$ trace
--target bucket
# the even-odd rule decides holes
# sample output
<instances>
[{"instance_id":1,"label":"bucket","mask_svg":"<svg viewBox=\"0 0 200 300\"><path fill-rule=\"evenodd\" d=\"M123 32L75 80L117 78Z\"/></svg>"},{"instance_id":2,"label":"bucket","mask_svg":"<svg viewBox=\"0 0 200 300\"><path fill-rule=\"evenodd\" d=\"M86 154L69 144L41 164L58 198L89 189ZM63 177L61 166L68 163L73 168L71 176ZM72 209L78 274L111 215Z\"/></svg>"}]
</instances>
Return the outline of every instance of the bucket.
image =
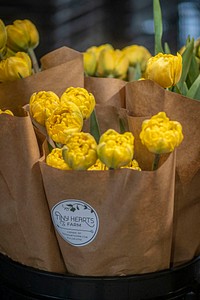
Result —
<instances>
[{"instance_id":1,"label":"bucket","mask_svg":"<svg viewBox=\"0 0 200 300\"><path fill-rule=\"evenodd\" d=\"M33 300L37 299L82 300L143 300L147 299L151 300L164 299L184 299L189 300L200 299L200 256L195 258L190 262L178 267L162 271L140 275L111 277L92 277L65 275L57 274L39 270L34 268L23 265L13 261L0 253L0 295L2 300Z\"/></svg>"}]
</instances>

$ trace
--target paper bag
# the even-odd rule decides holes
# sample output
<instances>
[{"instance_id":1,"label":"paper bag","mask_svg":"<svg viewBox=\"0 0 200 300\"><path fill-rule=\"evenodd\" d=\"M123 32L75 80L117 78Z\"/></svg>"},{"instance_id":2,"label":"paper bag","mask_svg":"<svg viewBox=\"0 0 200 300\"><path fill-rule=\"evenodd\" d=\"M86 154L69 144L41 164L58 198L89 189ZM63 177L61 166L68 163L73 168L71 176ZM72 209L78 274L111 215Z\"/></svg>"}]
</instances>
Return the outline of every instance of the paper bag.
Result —
<instances>
[{"instance_id":1,"label":"paper bag","mask_svg":"<svg viewBox=\"0 0 200 300\"><path fill-rule=\"evenodd\" d=\"M83 61L82 54L76 51L66 47L62 47L47 54L41 59L42 64L41 67L41 71L26 78L20 79L10 82L0 83L0 108L7 107L18 106L22 106L29 103L30 97L34 92L43 91L53 91L59 96L70 86L80 87L84 87L84 82Z\"/></svg>"},{"instance_id":2,"label":"paper bag","mask_svg":"<svg viewBox=\"0 0 200 300\"><path fill-rule=\"evenodd\" d=\"M171 250L174 197L175 167L175 153L171 153L157 171L139 171L128 169L101 171L64 171L48 166L42 157L40 164L46 195L59 244L67 269L71 274L87 276L119 276L152 272L169 268ZM107 119L106 108L104 106L104 119ZM141 120L137 121L134 126L141 126Z\"/></svg>"},{"instance_id":3,"label":"paper bag","mask_svg":"<svg viewBox=\"0 0 200 300\"><path fill-rule=\"evenodd\" d=\"M124 108L125 106L125 88L126 82L122 80L114 78L105 78L89 77L85 77L84 86L89 92L92 92L95 97L96 102L97 104L106 105L110 105Z\"/></svg>"},{"instance_id":4,"label":"paper bag","mask_svg":"<svg viewBox=\"0 0 200 300\"><path fill-rule=\"evenodd\" d=\"M200 105L199 101L185 97L181 95L167 91L151 81L147 80L128 83L125 88L126 90L126 108L132 115L140 117L143 116L151 116L161 111L165 111L167 115L170 119L179 121L182 125L183 129L184 140L178 148L177 153L176 178L175 191L175 210L173 230L172 263L178 265L190 260L200 254L200 190L199 186L200 180L200 130Z\"/></svg>"},{"instance_id":5,"label":"paper bag","mask_svg":"<svg viewBox=\"0 0 200 300\"><path fill-rule=\"evenodd\" d=\"M34 130L29 116L22 113L22 109L17 116L12 116L4 114L0 114L0 209L0 252L14 260L25 265L48 271L62 273L66 272L51 220L44 190L38 161L40 154Z\"/></svg>"}]
</instances>

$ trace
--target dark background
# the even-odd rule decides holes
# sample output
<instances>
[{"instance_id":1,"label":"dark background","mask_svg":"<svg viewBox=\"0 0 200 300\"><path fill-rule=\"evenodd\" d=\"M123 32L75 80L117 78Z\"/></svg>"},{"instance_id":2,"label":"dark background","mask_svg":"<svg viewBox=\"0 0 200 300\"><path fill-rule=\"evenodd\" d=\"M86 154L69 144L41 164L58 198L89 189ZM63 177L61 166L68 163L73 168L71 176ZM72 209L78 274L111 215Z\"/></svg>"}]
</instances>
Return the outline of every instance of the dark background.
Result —
<instances>
[{"instance_id":1,"label":"dark background","mask_svg":"<svg viewBox=\"0 0 200 300\"><path fill-rule=\"evenodd\" d=\"M82 52L91 46L105 43L109 43L119 49L131 44L139 44L147 47L152 54L154 53L154 34L153 11L153 0L53 0L46 1L30 0L0 0L0 17L6 25L10 24L17 19L30 19L36 26L40 35L40 42L35 51L38 58L51 51L62 46L66 46ZM196 38L200 36L200 0L185 1L177 0L160 0L163 18L163 40L169 44L172 53L175 52L184 44L189 33L191 37Z\"/></svg>"}]
</instances>

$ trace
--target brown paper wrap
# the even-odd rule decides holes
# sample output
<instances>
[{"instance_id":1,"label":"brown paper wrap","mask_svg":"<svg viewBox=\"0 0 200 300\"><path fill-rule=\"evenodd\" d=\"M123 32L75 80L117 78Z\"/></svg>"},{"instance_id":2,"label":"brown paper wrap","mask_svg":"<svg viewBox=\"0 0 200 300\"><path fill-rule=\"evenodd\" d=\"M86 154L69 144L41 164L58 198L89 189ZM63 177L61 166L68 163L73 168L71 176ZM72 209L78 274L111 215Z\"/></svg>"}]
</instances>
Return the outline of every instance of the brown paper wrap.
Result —
<instances>
[{"instance_id":1,"label":"brown paper wrap","mask_svg":"<svg viewBox=\"0 0 200 300\"><path fill-rule=\"evenodd\" d=\"M126 109L130 111L132 115L140 117L143 116L151 116L161 111L165 111L167 115L170 119L179 121L182 125L183 129L184 139L182 143L177 150L176 180L175 191L175 206L173 232L173 236L172 255L171 260L174 265L178 265L190 260L200 254L200 190L199 186L200 178L200 129L200 105L199 101L185 97L181 95L167 91L151 81L139 81L128 83L125 88L126 92Z\"/></svg>"},{"instance_id":2,"label":"brown paper wrap","mask_svg":"<svg viewBox=\"0 0 200 300\"><path fill-rule=\"evenodd\" d=\"M64 171L53 168L47 165L44 161L44 156L40 162L40 166L50 211L56 205L65 200L73 199L80 200L89 205L96 211L99 221L99 229L95 238L89 243L83 246L75 246L65 241L57 231L56 232L61 251L67 268L70 273L78 275L91 276L117 276L152 272L169 268L170 262L174 198L175 166L175 153L169 155L157 171L138 171L127 169L104 171ZM104 107L100 106L100 110L104 111L104 115L97 114L103 118L100 123L109 118L110 122L110 129L115 124L117 130L117 124L115 119L117 114L110 115L110 106ZM65 228L68 218L64 215L59 215L60 223L54 226L57 230L61 225ZM134 127L140 127L135 132L136 136L141 125L142 119L137 119L135 123L130 116L129 124L134 123ZM138 157L143 155L143 153L137 153ZM73 216L76 217L76 210ZM136 138L139 141L138 135Z\"/></svg>"},{"instance_id":3,"label":"brown paper wrap","mask_svg":"<svg viewBox=\"0 0 200 300\"><path fill-rule=\"evenodd\" d=\"M126 82L122 80L113 78L103 78L89 77L85 77L84 87L90 92L92 92L95 97L96 103L103 105L110 105L124 108L125 106L125 88Z\"/></svg>"},{"instance_id":4,"label":"brown paper wrap","mask_svg":"<svg viewBox=\"0 0 200 300\"><path fill-rule=\"evenodd\" d=\"M71 86L82 87L84 86L84 82L83 63L82 54L76 51L66 47L62 47L45 55L41 60L42 66L41 64L42 71L23 79L19 79L12 82L0 83L0 108L16 106L22 106L28 103L31 95L35 92L43 90L48 91L53 91L59 96L64 92L66 88Z\"/></svg>"},{"instance_id":5,"label":"brown paper wrap","mask_svg":"<svg viewBox=\"0 0 200 300\"><path fill-rule=\"evenodd\" d=\"M1 193L0 200L0 252L14 260L23 264L37 268L49 271L62 273L66 271L58 245L53 226L51 220L44 190L38 161L40 154L34 130L30 119L28 115L15 117L3 114L0 117L0 189Z\"/></svg>"}]
</instances>

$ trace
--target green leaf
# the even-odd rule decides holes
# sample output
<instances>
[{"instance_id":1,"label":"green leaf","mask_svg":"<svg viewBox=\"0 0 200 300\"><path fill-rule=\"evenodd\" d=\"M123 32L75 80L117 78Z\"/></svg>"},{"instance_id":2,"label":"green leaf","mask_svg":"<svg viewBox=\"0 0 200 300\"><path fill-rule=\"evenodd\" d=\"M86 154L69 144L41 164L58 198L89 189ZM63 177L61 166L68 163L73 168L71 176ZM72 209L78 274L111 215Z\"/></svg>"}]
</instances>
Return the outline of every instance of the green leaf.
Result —
<instances>
[{"instance_id":1,"label":"green leaf","mask_svg":"<svg viewBox=\"0 0 200 300\"><path fill-rule=\"evenodd\" d=\"M160 4L159 0L153 0L153 6L154 24L155 42L155 55L159 53L160 52L164 53L162 45L162 37L163 31L162 20L162 16Z\"/></svg>"},{"instance_id":2,"label":"green leaf","mask_svg":"<svg viewBox=\"0 0 200 300\"><path fill-rule=\"evenodd\" d=\"M186 46L185 50L182 55L182 74L180 79L178 83L177 84L178 89L182 92L180 93L183 94L184 86L184 84L186 81L187 76L189 71L192 58L194 46L194 39L192 39Z\"/></svg>"},{"instance_id":3,"label":"green leaf","mask_svg":"<svg viewBox=\"0 0 200 300\"><path fill-rule=\"evenodd\" d=\"M194 81L195 81L199 74L199 65L196 58L194 54L193 53L190 66L187 77L187 84L189 88L190 88Z\"/></svg>"},{"instance_id":4,"label":"green leaf","mask_svg":"<svg viewBox=\"0 0 200 300\"><path fill-rule=\"evenodd\" d=\"M95 139L97 143L98 144L100 136L100 131L98 121L96 115L96 113L95 108L90 116L90 130L91 136L92 134Z\"/></svg>"},{"instance_id":5,"label":"green leaf","mask_svg":"<svg viewBox=\"0 0 200 300\"><path fill-rule=\"evenodd\" d=\"M193 99L200 100L200 73L188 91L186 95L188 97Z\"/></svg>"},{"instance_id":6,"label":"green leaf","mask_svg":"<svg viewBox=\"0 0 200 300\"><path fill-rule=\"evenodd\" d=\"M165 53L167 54L171 54L171 51L167 42L165 42L164 45Z\"/></svg>"},{"instance_id":7,"label":"green leaf","mask_svg":"<svg viewBox=\"0 0 200 300\"><path fill-rule=\"evenodd\" d=\"M141 70L141 66L140 63L138 63L134 66L129 66L128 71L128 80L129 82L137 80L141 78L142 74Z\"/></svg>"}]
</instances>

